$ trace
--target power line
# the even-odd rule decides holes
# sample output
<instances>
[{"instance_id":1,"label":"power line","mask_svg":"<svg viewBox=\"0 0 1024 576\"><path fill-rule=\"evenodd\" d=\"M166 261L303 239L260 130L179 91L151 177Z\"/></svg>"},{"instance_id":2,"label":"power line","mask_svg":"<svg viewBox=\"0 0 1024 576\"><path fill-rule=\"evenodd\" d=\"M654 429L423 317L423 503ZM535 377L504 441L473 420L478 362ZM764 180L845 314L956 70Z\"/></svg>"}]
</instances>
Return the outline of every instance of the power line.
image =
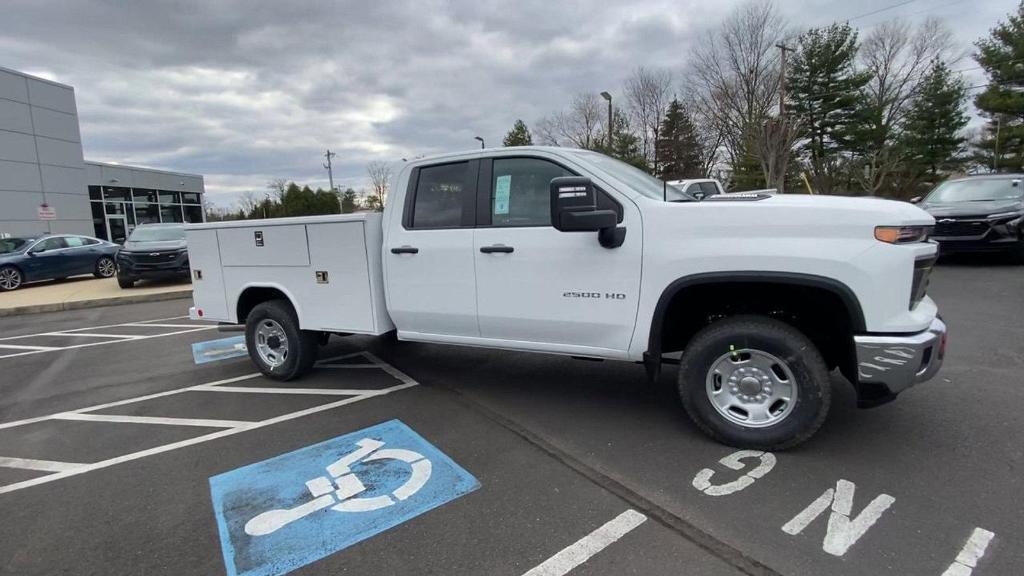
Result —
<instances>
[{"instance_id":1,"label":"power line","mask_svg":"<svg viewBox=\"0 0 1024 576\"><path fill-rule=\"evenodd\" d=\"M901 7L916 1L918 0L904 0L904 1L879 9L878 9L847 19L847 22L850 22L873 15L893 9Z\"/></svg>"}]
</instances>

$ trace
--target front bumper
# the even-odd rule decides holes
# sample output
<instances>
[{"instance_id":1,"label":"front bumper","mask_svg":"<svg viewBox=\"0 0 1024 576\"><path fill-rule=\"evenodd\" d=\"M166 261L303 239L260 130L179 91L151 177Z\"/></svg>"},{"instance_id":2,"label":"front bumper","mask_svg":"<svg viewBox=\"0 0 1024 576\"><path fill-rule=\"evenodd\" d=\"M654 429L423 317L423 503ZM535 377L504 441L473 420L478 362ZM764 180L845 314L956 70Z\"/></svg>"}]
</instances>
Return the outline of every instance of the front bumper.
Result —
<instances>
[{"instance_id":1,"label":"front bumper","mask_svg":"<svg viewBox=\"0 0 1024 576\"><path fill-rule=\"evenodd\" d=\"M896 395L916 384L930 379L939 371L944 358L947 334L947 326L937 316L927 329L919 333L904 335L856 335L854 339L858 367L857 383L859 403L862 407L874 406L894 399Z\"/></svg>"},{"instance_id":2,"label":"front bumper","mask_svg":"<svg viewBox=\"0 0 1024 576\"><path fill-rule=\"evenodd\" d=\"M122 251L117 254L118 276L136 279L184 275L190 275L188 251L176 251L145 253L130 253Z\"/></svg>"}]
</instances>

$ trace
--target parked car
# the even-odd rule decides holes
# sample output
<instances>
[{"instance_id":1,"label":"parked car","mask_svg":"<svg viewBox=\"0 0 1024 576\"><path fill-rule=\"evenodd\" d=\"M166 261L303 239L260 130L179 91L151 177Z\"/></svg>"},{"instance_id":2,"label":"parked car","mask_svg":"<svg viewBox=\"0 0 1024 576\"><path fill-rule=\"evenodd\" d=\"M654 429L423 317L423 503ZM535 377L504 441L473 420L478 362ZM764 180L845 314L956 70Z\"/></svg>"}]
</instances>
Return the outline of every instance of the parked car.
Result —
<instances>
[{"instance_id":1,"label":"parked car","mask_svg":"<svg viewBox=\"0 0 1024 576\"><path fill-rule=\"evenodd\" d=\"M838 368L854 386L860 407L876 406L933 377L943 363L947 330L926 290L937 247L926 239L934 218L910 204L888 200L809 195L717 194L704 200L664 198L667 184L634 167L596 152L563 148L516 147L416 159L404 164L383 214L373 213L192 224L186 227L194 274L192 318L244 324L248 354L261 372L278 381L297 378L313 366L319 346L331 333L380 335L397 330L397 339L643 363L654 380L664 365L675 366L681 403L700 429L726 444L760 450L784 449L808 439L826 419L832 392L829 371Z\"/></svg>"},{"instance_id":2,"label":"parked car","mask_svg":"<svg viewBox=\"0 0 1024 576\"><path fill-rule=\"evenodd\" d=\"M0 238L0 291L15 290L27 282L64 278L77 275L92 274L98 278L109 278L115 275L115 256L119 249L119 245L92 237L73 235L46 235L38 237L22 237Z\"/></svg>"},{"instance_id":3,"label":"parked car","mask_svg":"<svg viewBox=\"0 0 1024 576\"><path fill-rule=\"evenodd\" d=\"M937 220L931 237L939 243L941 254L972 252L1002 252L1010 254L1024 264L1024 174L998 174L951 179L939 185L923 199L915 198L919 205Z\"/></svg>"},{"instance_id":4,"label":"parked car","mask_svg":"<svg viewBox=\"0 0 1024 576\"><path fill-rule=\"evenodd\" d=\"M187 279L190 273L188 252L183 224L146 224L139 226L131 233L117 257L117 277L119 286L124 289L132 287L137 280L144 279L172 278L176 277Z\"/></svg>"}]
</instances>

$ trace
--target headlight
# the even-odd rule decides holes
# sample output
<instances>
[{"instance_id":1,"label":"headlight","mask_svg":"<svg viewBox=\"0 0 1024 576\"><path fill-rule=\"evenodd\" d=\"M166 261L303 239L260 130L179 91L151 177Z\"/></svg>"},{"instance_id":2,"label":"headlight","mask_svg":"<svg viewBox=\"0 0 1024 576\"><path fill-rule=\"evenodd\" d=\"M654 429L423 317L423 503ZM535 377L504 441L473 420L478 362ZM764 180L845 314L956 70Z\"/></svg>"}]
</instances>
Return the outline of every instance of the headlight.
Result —
<instances>
[{"instance_id":1,"label":"headlight","mask_svg":"<svg viewBox=\"0 0 1024 576\"><path fill-rule=\"evenodd\" d=\"M1024 211L1017 210L1019 211L1012 211L994 214L988 216L987 219L993 220L1012 219L1024 215Z\"/></svg>"},{"instance_id":2,"label":"headlight","mask_svg":"<svg viewBox=\"0 0 1024 576\"><path fill-rule=\"evenodd\" d=\"M921 242L927 239L932 230L933 226L880 226L875 228L874 236L877 240L888 243L895 244Z\"/></svg>"}]
</instances>

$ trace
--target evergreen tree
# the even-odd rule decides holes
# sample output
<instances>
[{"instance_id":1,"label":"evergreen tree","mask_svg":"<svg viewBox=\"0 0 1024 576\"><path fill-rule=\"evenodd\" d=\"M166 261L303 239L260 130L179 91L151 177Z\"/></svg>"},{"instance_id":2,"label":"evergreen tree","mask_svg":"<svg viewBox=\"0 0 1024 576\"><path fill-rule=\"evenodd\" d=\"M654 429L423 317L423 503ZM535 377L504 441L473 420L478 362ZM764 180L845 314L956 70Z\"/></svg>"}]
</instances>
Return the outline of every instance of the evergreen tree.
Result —
<instances>
[{"instance_id":1,"label":"evergreen tree","mask_svg":"<svg viewBox=\"0 0 1024 576\"><path fill-rule=\"evenodd\" d=\"M962 80L954 75L942 61L936 61L921 84L920 91L913 103L906 120L903 144L908 162L916 172L929 174L933 183L940 171L956 170L964 161L957 157L965 141L960 131L967 125L969 118L965 111L966 88Z\"/></svg>"},{"instance_id":2,"label":"evergreen tree","mask_svg":"<svg viewBox=\"0 0 1024 576\"><path fill-rule=\"evenodd\" d=\"M678 100L674 99L669 105L666 114L661 123L659 138L656 145L659 162L657 177L667 181L689 178L700 178L706 176L702 172L700 148L695 128L689 115Z\"/></svg>"},{"instance_id":3,"label":"evergreen tree","mask_svg":"<svg viewBox=\"0 0 1024 576\"><path fill-rule=\"evenodd\" d=\"M827 193L831 192L836 173L838 155L850 149L851 130L857 119L859 92L871 79L871 73L855 71L854 66L858 48L856 31L847 24L834 24L826 28L814 28L800 36L797 50L786 80L790 111L801 119L807 138L799 150L809 165L818 191Z\"/></svg>"},{"instance_id":4,"label":"evergreen tree","mask_svg":"<svg viewBox=\"0 0 1024 576\"><path fill-rule=\"evenodd\" d=\"M613 114L613 123L612 146L610 150L607 145L608 139L607 134L599 132L591 149L604 153L641 169L649 172L650 168L641 149L640 139L631 128L629 120L617 110Z\"/></svg>"},{"instance_id":5,"label":"evergreen tree","mask_svg":"<svg viewBox=\"0 0 1024 576\"><path fill-rule=\"evenodd\" d=\"M350 187L345 190L341 195L341 211L346 214L355 212L358 208L358 197L355 191Z\"/></svg>"},{"instance_id":6,"label":"evergreen tree","mask_svg":"<svg viewBox=\"0 0 1024 576\"><path fill-rule=\"evenodd\" d=\"M523 146L533 145L531 133L525 123L521 120L517 119L512 129L506 135L503 140L504 147Z\"/></svg>"},{"instance_id":7,"label":"evergreen tree","mask_svg":"<svg viewBox=\"0 0 1024 576\"><path fill-rule=\"evenodd\" d=\"M1024 93L1021 89L1024 85L1024 2L1021 2L1015 14L1009 14L1007 22L1001 22L991 31L990 36L977 42L978 52L975 57L977 61L985 70L989 79L989 86L975 98L975 106L989 119L983 136L978 146L986 165L1000 171L1024 171Z\"/></svg>"}]
</instances>

